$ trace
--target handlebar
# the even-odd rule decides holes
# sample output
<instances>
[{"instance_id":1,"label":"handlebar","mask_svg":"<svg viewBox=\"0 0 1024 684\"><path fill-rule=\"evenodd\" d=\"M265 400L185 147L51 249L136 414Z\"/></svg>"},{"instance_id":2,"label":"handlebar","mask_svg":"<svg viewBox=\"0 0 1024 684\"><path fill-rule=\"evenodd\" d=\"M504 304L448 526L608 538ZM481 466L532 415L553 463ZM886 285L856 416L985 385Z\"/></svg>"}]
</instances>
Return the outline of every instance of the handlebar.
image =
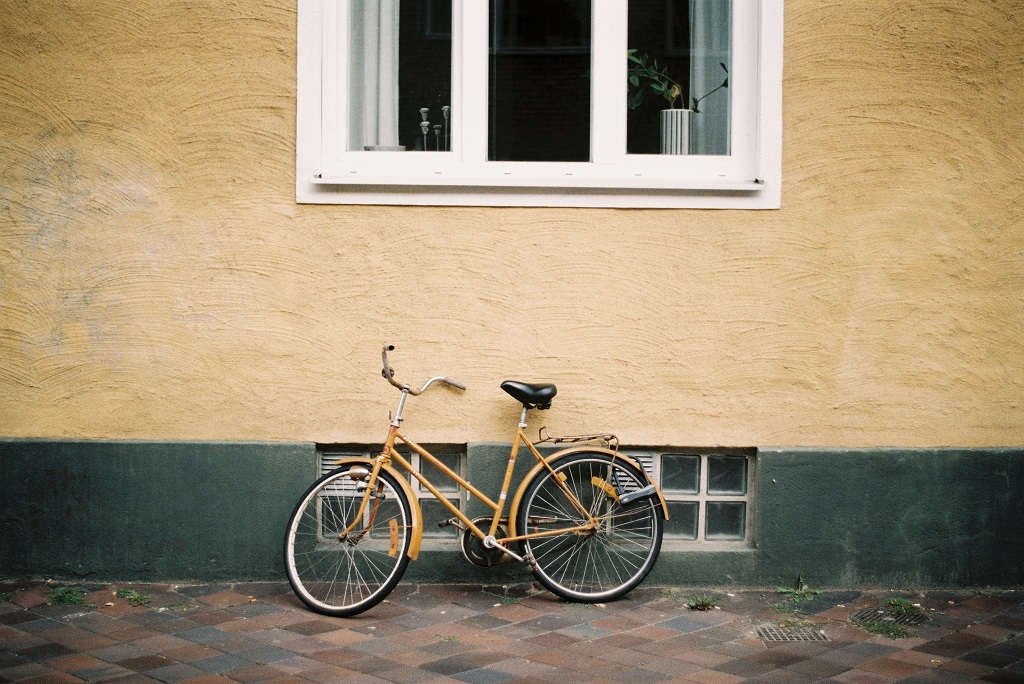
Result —
<instances>
[{"instance_id":1,"label":"handlebar","mask_svg":"<svg viewBox=\"0 0 1024 684\"><path fill-rule=\"evenodd\" d=\"M387 356L387 352L395 350L395 345L385 345L382 350L382 356L383 368L381 372L383 377L392 385L401 390L406 391L411 395L416 396L422 393L435 382L440 382L451 386L461 390L467 390L465 385L453 379L443 376L435 376L430 378L418 391L413 389L407 384L400 383L394 379L395 371L389 364Z\"/></svg>"}]
</instances>

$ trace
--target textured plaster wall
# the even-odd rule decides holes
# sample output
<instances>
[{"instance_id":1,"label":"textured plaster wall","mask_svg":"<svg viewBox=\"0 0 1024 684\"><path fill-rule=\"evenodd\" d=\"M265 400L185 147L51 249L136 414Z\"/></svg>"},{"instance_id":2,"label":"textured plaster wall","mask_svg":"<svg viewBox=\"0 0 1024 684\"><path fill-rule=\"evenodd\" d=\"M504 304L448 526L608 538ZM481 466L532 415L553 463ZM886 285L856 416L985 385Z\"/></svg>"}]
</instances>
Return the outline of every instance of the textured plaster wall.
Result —
<instances>
[{"instance_id":1,"label":"textured plaster wall","mask_svg":"<svg viewBox=\"0 0 1024 684\"><path fill-rule=\"evenodd\" d=\"M439 388L410 403L406 428L426 441L506 440L518 412L496 385L507 377L556 381L560 397L544 420L556 433L606 427L630 443L862 446L1023 445L1024 431L1024 12L1018 0L911 2L786 0L783 209L767 212L334 207L297 205L294 200L295 3L291 0L0 1L0 437L377 441L396 394L379 376L379 348L387 340L400 345L393 358L401 377L419 382L432 372L446 372L470 385L465 397Z\"/></svg>"}]
</instances>

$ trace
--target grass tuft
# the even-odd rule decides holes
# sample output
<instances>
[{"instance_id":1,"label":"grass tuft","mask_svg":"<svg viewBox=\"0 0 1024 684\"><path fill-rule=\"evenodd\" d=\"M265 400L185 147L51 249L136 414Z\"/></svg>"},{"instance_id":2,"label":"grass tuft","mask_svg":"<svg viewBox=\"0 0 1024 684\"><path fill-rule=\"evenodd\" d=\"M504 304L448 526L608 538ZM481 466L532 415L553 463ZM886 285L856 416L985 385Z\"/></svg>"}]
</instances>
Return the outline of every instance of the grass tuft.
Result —
<instances>
[{"instance_id":1,"label":"grass tuft","mask_svg":"<svg viewBox=\"0 0 1024 684\"><path fill-rule=\"evenodd\" d=\"M907 638L913 635L911 632L902 626L895 623L875 621L870 621L862 624L862 628L869 633L884 636L893 639Z\"/></svg>"},{"instance_id":2,"label":"grass tuft","mask_svg":"<svg viewBox=\"0 0 1024 684\"><path fill-rule=\"evenodd\" d=\"M136 607L139 606L148 605L150 602L150 598L135 590L129 589L119 589L115 592L115 596L119 598L127 599L131 605Z\"/></svg>"},{"instance_id":3,"label":"grass tuft","mask_svg":"<svg viewBox=\"0 0 1024 684\"><path fill-rule=\"evenodd\" d=\"M903 615L916 615L923 612L922 607L905 598L891 598L884 602L885 611L889 614L898 616Z\"/></svg>"},{"instance_id":4,"label":"grass tuft","mask_svg":"<svg viewBox=\"0 0 1024 684\"><path fill-rule=\"evenodd\" d=\"M689 610L700 611L709 611L718 608L721 602L719 598L712 595L695 595L688 598L685 604Z\"/></svg>"},{"instance_id":5,"label":"grass tuft","mask_svg":"<svg viewBox=\"0 0 1024 684\"><path fill-rule=\"evenodd\" d=\"M84 594L81 589L75 587L59 586L50 589L50 603L54 605L69 606L85 606L85 601Z\"/></svg>"}]
</instances>

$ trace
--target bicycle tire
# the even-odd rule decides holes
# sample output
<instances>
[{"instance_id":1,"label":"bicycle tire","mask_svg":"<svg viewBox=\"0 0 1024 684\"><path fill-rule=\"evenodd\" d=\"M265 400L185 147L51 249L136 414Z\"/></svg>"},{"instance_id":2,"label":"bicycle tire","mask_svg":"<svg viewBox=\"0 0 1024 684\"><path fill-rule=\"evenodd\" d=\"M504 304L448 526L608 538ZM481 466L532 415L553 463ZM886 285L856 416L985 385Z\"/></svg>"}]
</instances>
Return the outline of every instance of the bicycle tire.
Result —
<instances>
[{"instance_id":1,"label":"bicycle tire","mask_svg":"<svg viewBox=\"0 0 1024 684\"><path fill-rule=\"evenodd\" d=\"M369 475L370 465L360 462L342 465L313 484L300 499L289 520L284 542L285 560L289 583L300 600L317 613L337 617L350 617L374 607L394 589L408 565L411 524L410 504L404 492L389 473L379 472L375 486L376 492L367 505L363 521L374 520L368 528L360 526L344 541L338 535L349 525L358 511ZM371 507L375 504L375 515L371 515Z\"/></svg>"},{"instance_id":2,"label":"bicycle tire","mask_svg":"<svg viewBox=\"0 0 1024 684\"><path fill-rule=\"evenodd\" d=\"M569 532L522 541L524 552L534 560L533 573L541 584L563 599L578 602L600 602L622 597L642 582L652 568L660 552L663 533L663 514L658 496L649 496L632 501L625 506L618 504L615 484L624 493L640 490L650 484L647 476L631 463L602 452L577 452L555 460L552 464L553 473L546 469L539 471L527 485L517 522L517 535L539 532L550 532L582 525L585 521L556 483L555 478L565 476L564 483L590 513L602 521L601 528L590 533Z\"/></svg>"}]
</instances>

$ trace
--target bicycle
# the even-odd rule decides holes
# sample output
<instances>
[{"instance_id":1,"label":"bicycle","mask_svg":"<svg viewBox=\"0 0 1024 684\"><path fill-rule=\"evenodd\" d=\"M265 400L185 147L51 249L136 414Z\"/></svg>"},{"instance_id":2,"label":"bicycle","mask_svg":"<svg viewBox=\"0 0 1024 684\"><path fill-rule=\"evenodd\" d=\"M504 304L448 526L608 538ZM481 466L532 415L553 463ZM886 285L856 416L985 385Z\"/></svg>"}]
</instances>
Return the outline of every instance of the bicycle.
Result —
<instances>
[{"instance_id":1,"label":"bicycle","mask_svg":"<svg viewBox=\"0 0 1024 684\"><path fill-rule=\"evenodd\" d=\"M564 600L593 603L612 600L625 595L643 581L657 561L668 511L663 494L638 462L618 452L618 441L612 434L546 438L543 427L535 444L525 436L527 411L548 409L557 392L556 385L506 381L500 387L523 406L498 497L492 499L400 431L407 398L421 394L436 383L465 391L465 385L445 376L433 376L418 390L397 381L387 358L394 345L382 349L383 377L402 392L379 457L344 459L335 470L317 480L301 497L289 520L285 538L285 559L289 583L302 602L318 613L340 617L354 616L375 606L395 588L410 561L419 555L423 531L418 501L405 471L435 496L455 517L441 523L461 529L461 549L468 561L487 567L507 557L527 564L540 584ZM394 447L403 444L490 509L492 514L471 519L449 500ZM504 515L517 454L524 444L537 462L521 480ZM544 457L536 446L545 443L577 444L600 440L606 446L571 446Z\"/></svg>"}]
</instances>

